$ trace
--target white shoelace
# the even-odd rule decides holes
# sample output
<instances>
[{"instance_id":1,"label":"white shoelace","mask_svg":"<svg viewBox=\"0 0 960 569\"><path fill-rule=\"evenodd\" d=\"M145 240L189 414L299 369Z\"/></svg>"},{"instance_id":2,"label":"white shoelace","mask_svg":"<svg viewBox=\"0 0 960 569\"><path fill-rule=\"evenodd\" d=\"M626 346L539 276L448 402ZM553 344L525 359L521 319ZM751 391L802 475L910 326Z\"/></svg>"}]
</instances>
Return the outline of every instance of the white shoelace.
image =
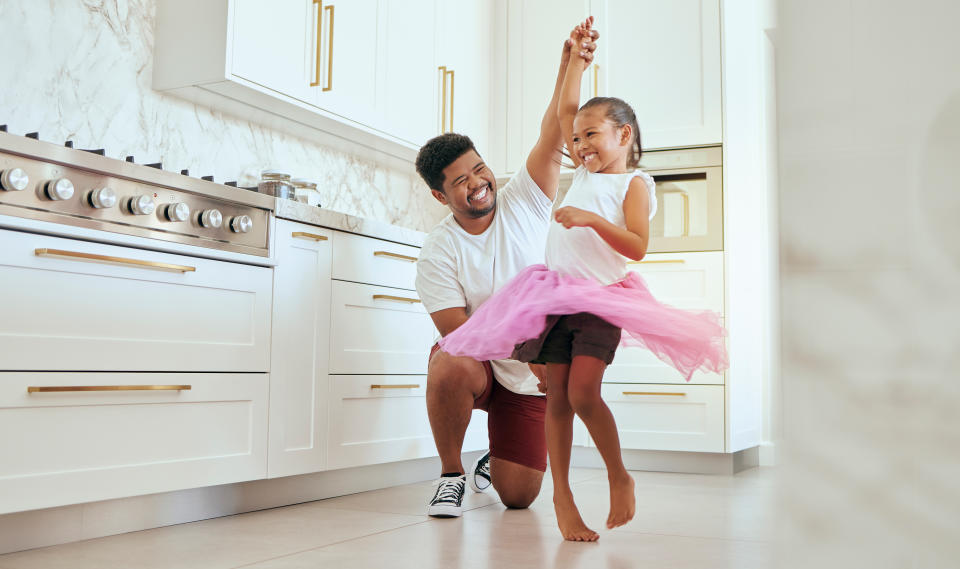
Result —
<instances>
[{"instance_id":1,"label":"white shoelace","mask_svg":"<svg viewBox=\"0 0 960 569\"><path fill-rule=\"evenodd\" d=\"M433 483L438 489L433 501L433 503L438 503L442 502L447 503L460 504L465 490L465 486L463 477L448 477L439 479Z\"/></svg>"}]
</instances>

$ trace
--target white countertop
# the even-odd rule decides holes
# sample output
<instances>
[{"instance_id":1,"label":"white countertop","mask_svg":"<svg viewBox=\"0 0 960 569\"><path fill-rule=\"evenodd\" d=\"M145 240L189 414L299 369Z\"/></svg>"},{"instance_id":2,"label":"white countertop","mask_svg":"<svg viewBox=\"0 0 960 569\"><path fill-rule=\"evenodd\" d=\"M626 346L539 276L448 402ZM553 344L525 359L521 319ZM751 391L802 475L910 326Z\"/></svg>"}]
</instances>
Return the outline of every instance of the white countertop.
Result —
<instances>
[{"instance_id":1,"label":"white countertop","mask_svg":"<svg viewBox=\"0 0 960 569\"><path fill-rule=\"evenodd\" d=\"M277 198L275 213L278 218L364 235L413 246L421 247L427 234L421 231L397 226L384 222L367 219L320 207L313 206L287 199Z\"/></svg>"}]
</instances>

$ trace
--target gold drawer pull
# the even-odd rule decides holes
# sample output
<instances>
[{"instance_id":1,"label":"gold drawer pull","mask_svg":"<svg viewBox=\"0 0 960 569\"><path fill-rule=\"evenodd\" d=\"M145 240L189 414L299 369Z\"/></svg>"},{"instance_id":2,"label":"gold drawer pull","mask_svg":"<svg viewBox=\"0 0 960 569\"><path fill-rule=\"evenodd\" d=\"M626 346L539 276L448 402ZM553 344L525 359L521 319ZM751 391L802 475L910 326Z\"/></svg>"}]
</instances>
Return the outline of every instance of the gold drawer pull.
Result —
<instances>
[{"instance_id":1,"label":"gold drawer pull","mask_svg":"<svg viewBox=\"0 0 960 569\"><path fill-rule=\"evenodd\" d=\"M83 260L113 264L120 264L149 269L179 272L183 273L196 271L195 267L156 262L86 253L44 248L39 248L35 250L35 256L46 257L54 257L65 258L69 260Z\"/></svg>"},{"instance_id":2,"label":"gold drawer pull","mask_svg":"<svg viewBox=\"0 0 960 569\"><path fill-rule=\"evenodd\" d=\"M328 240L328 237L321 235L306 232L299 231L291 233L293 238L301 238L311 239L315 241L324 241Z\"/></svg>"},{"instance_id":3,"label":"gold drawer pull","mask_svg":"<svg viewBox=\"0 0 960 569\"><path fill-rule=\"evenodd\" d=\"M671 396L684 397L688 394L681 392L629 392L625 391L622 395L630 395L653 396Z\"/></svg>"},{"instance_id":4,"label":"gold drawer pull","mask_svg":"<svg viewBox=\"0 0 960 569\"><path fill-rule=\"evenodd\" d=\"M421 386L418 384L371 384L370 389L415 389Z\"/></svg>"},{"instance_id":5,"label":"gold drawer pull","mask_svg":"<svg viewBox=\"0 0 960 569\"><path fill-rule=\"evenodd\" d=\"M192 390L192 385L108 385L104 386L28 386L27 393L66 392L88 392L111 391L171 391Z\"/></svg>"},{"instance_id":6,"label":"gold drawer pull","mask_svg":"<svg viewBox=\"0 0 960 569\"><path fill-rule=\"evenodd\" d=\"M375 256L379 256L388 257L401 260L412 262L416 262L418 258L405 255L390 252L386 251L376 251L372 254Z\"/></svg>"},{"instance_id":7,"label":"gold drawer pull","mask_svg":"<svg viewBox=\"0 0 960 569\"><path fill-rule=\"evenodd\" d=\"M416 303L421 303L421 300L413 298L401 297L381 294L372 295L374 300L389 300L401 302Z\"/></svg>"},{"instance_id":8,"label":"gold drawer pull","mask_svg":"<svg viewBox=\"0 0 960 569\"><path fill-rule=\"evenodd\" d=\"M680 259L657 259L653 260L628 261L627 264L684 264L686 260Z\"/></svg>"}]
</instances>

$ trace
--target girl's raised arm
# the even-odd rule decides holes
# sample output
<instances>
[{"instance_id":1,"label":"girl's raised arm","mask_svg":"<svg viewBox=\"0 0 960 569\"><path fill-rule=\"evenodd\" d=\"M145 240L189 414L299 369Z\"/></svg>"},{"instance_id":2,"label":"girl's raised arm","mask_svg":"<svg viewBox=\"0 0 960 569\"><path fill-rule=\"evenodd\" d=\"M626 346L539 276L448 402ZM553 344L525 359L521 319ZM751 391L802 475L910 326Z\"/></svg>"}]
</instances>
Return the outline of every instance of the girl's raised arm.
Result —
<instances>
[{"instance_id":1,"label":"girl's raised arm","mask_svg":"<svg viewBox=\"0 0 960 569\"><path fill-rule=\"evenodd\" d=\"M573 122L579 108L580 94L582 76L592 57L587 57L588 52L584 44L592 44L595 32L592 30L593 18L592 15L571 32L569 48L571 52L562 84L557 108L558 118L563 138L571 159L577 167L582 163L574 151L573 132Z\"/></svg>"}]
</instances>

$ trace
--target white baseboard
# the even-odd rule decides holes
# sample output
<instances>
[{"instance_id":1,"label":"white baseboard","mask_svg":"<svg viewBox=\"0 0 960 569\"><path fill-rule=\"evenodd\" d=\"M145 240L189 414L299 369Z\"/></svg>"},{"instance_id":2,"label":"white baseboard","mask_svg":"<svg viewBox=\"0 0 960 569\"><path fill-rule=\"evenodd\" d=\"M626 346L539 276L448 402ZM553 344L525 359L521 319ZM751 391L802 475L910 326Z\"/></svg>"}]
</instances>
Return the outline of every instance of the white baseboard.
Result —
<instances>
[{"instance_id":1,"label":"white baseboard","mask_svg":"<svg viewBox=\"0 0 960 569\"><path fill-rule=\"evenodd\" d=\"M423 459L216 486L0 515L0 554L102 537L312 501L437 478L440 468L439 457ZM464 453L463 460L469 465L481 452Z\"/></svg>"},{"instance_id":2,"label":"white baseboard","mask_svg":"<svg viewBox=\"0 0 960 569\"><path fill-rule=\"evenodd\" d=\"M708 474L733 474L759 465L759 454L757 446L734 453L709 453L637 450L626 449L622 450L623 461L628 470ZM590 447L574 446L571 458L571 467L604 468L604 464L596 448Z\"/></svg>"}]
</instances>

